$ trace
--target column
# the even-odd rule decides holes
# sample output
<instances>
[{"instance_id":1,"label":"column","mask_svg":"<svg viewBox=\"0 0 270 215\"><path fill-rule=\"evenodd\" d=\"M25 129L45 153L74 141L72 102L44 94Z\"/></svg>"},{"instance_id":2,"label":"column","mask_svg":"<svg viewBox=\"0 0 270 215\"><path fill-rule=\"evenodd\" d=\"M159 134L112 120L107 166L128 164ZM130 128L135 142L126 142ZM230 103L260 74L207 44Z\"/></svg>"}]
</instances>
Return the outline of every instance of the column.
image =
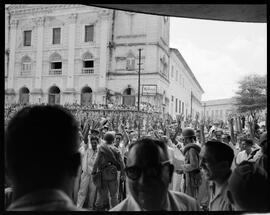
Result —
<instances>
[{"instance_id":1,"label":"column","mask_svg":"<svg viewBox=\"0 0 270 215\"><path fill-rule=\"evenodd\" d=\"M36 89L40 89L41 87L41 80L43 65L43 40L44 22L45 18L44 17L40 17L35 20L36 21L37 31L37 53L35 77L35 87Z\"/></svg>"},{"instance_id":2,"label":"column","mask_svg":"<svg viewBox=\"0 0 270 215\"><path fill-rule=\"evenodd\" d=\"M67 83L66 88L64 92L65 96L64 102L71 103L72 103L75 101L75 97L74 80L74 74L75 66L74 68L75 62L75 42L76 26L77 14L72 13L68 18L69 23L68 30L68 64L67 79Z\"/></svg>"},{"instance_id":3,"label":"column","mask_svg":"<svg viewBox=\"0 0 270 215\"><path fill-rule=\"evenodd\" d=\"M69 32L68 36L69 40L68 57L68 75L67 84L67 88L70 89L74 88L74 72L75 50L75 35L77 14L71 14L69 17Z\"/></svg>"},{"instance_id":4,"label":"column","mask_svg":"<svg viewBox=\"0 0 270 215\"><path fill-rule=\"evenodd\" d=\"M16 36L17 32L18 20L13 19L10 23L10 46L9 59L8 72L7 87L6 91L7 99L8 100L7 103L14 103L15 101L14 81L15 65L15 60L16 42Z\"/></svg>"},{"instance_id":5,"label":"column","mask_svg":"<svg viewBox=\"0 0 270 215\"><path fill-rule=\"evenodd\" d=\"M10 59L9 64L8 81L8 88L9 90L13 89L14 84L15 60L16 42L16 36L17 30L18 20L11 20L10 26L11 28L10 33L11 31L10 38Z\"/></svg>"},{"instance_id":6,"label":"column","mask_svg":"<svg viewBox=\"0 0 270 215\"><path fill-rule=\"evenodd\" d=\"M39 101L41 101L42 92L41 85L42 78L43 62L43 39L44 25L45 17L39 17L34 20L37 28L37 48L36 65L35 78L35 82L34 88L31 93L31 94L33 97L32 103L39 103Z\"/></svg>"},{"instance_id":7,"label":"column","mask_svg":"<svg viewBox=\"0 0 270 215\"><path fill-rule=\"evenodd\" d=\"M105 95L106 81L106 75L108 68L108 59L109 61L108 54L108 47L110 27L110 23L109 18L110 20L110 14L107 10L103 10L100 14L100 39L99 37L100 43L100 50L99 69L99 92L101 93L101 97Z\"/></svg>"}]
</instances>

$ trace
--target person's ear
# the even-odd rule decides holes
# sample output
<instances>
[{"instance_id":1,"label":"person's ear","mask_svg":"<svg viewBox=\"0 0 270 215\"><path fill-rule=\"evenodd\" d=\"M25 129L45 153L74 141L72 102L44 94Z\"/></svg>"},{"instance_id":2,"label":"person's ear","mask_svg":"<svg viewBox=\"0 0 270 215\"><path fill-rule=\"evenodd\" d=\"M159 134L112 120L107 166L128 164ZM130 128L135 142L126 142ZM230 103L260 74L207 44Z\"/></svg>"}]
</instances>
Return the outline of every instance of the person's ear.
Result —
<instances>
[{"instance_id":1,"label":"person's ear","mask_svg":"<svg viewBox=\"0 0 270 215\"><path fill-rule=\"evenodd\" d=\"M81 164L81 154L78 152L74 154L70 160L70 170L71 176L72 176L76 177L78 172L78 169Z\"/></svg>"}]
</instances>

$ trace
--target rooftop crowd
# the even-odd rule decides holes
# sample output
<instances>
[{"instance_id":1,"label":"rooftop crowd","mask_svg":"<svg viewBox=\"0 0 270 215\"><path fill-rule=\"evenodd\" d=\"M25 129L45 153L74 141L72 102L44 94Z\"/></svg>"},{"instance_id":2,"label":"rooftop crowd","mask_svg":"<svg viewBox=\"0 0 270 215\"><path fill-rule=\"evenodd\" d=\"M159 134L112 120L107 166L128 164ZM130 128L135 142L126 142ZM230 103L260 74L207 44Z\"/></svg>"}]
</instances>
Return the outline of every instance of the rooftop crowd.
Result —
<instances>
[{"instance_id":1,"label":"rooftop crowd","mask_svg":"<svg viewBox=\"0 0 270 215\"><path fill-rule=\"evenodd\" d=\"M205 126L203 122L191 123L182 123L183 117L173 121L168 115L162 114L149 104L142 104L140 113L136 112L137 108L114 104L83 106L75 104L61 106L41 105L22 105L16 104L11 106L5 105L5 210L17 210L38 211L47 210L78 211L82 210L97 211L151 211L155 210L178 211L269 211L268 200L268 169L267 134L266 127L258 129L257 139L253 139L246 129L235 138L220 123L215 123L210 126Z\"/></svg>"}]
</instances>

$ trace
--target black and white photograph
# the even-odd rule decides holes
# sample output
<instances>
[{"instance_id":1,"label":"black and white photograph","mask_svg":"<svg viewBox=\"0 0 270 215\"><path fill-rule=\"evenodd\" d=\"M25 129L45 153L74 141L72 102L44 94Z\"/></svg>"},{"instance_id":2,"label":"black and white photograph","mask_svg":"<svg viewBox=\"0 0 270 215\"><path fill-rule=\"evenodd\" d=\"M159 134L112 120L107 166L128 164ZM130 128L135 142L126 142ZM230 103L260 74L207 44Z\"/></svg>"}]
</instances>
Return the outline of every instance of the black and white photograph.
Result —
<instances>
[{"instance_id":1,"label":"black and white photograph","mask_svg":"<svg viewBox=\"0 0 270 215\"><path fill-rule=\"evenodd\" d=\"M87 211L100 212L123 211L191 211L208 213L213 211L251 213L270 213L269 198L267 126L267 4L92 4L5 4L4 103L4 211Z\"/></svg>"}]
</instances>

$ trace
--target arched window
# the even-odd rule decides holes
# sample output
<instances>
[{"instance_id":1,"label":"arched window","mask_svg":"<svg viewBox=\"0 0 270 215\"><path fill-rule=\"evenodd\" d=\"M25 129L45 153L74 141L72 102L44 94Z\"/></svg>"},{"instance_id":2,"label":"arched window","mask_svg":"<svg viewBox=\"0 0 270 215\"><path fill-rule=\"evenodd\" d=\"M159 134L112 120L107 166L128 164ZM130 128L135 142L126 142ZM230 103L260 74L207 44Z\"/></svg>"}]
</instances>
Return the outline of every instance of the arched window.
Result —
<instances>
[{"instance_id":1,"label":"arched window","mask_svg":"<svg viewBox=\"0 0 270 215\"><path fill-rule=\"evenodd\" d=\"M135 70L135 57L133 53L131 52L133 51L129 51L129 52L126 58L126 70Z\"/></svg>"},{"instance_id":2,"label":"arched window","mask_svg":"<svg viewBox=\"0 0 270 215\"><path fill-rule=\"evenodd\" d=\"M30 57L26 55L27 56L25 56L22 58L21 75L29 75L31 72L31 59Z\"/></svg>"},{"instance_id":3,"label":"arched window","mask_svg":"<svg viewBox=\"0 0 270 215\"><path fill-rule=\"evenodd\" d=\"M20 89L19 94L19 103L22 104L28 104L29 102L29 94L30 92L28 88L24 87Z\"/></svg>"},{"instance_id":4,"label":"arched window","mask_svg":"<svg viewBox=\"0 0 270 215\"><path fill-rule=\"evenodd\" d=\"M91 105L92 103L92 89L89 87L88 86L84 87L81 91L81 105Z\"/></svg>"},{"instance_id":5,"label":"arched window","mask_svg":"<svg viewBox=\"0 0 270 215\"><path fill-rule=\"evenodd\" d=\"M124 105L133 106L135 105L135 97L134 93L135 94L133 89L130 87L129 87L125 89L123 93L123 103Z\"/></svg>"},{"instance_id":6,"label":"arched window","mask_svg":"<svg viewBox=\"0 0 270 215\"><path fill-rule=\"evenodd\" d=\"M57 53L55 53L51 55L50 58L50 66L49 75L61 75L62 73L62 61L61 56Z\"/></svg>"},{"instance_id":7,"label":"arched window","mask_svg":"<svg viewBox=\"0 0 270 215\"><path fill-rule=\"evenodd\" d=\"M60 90L57 86L53 86L49 89L48 102L50 104L60 104Z\"/></svg>"},{"instance_id":8,"label":"arched window","mask_svg":"<svg viewBox=\"0 0 270 215\"><path fill-rule=\"evenodd\" d=\"M83 56L83 65L82 72L83 74L87 74L94 73L94 58L92 54L88 52L86 52Z\"/></svg>"}]
</instances>

